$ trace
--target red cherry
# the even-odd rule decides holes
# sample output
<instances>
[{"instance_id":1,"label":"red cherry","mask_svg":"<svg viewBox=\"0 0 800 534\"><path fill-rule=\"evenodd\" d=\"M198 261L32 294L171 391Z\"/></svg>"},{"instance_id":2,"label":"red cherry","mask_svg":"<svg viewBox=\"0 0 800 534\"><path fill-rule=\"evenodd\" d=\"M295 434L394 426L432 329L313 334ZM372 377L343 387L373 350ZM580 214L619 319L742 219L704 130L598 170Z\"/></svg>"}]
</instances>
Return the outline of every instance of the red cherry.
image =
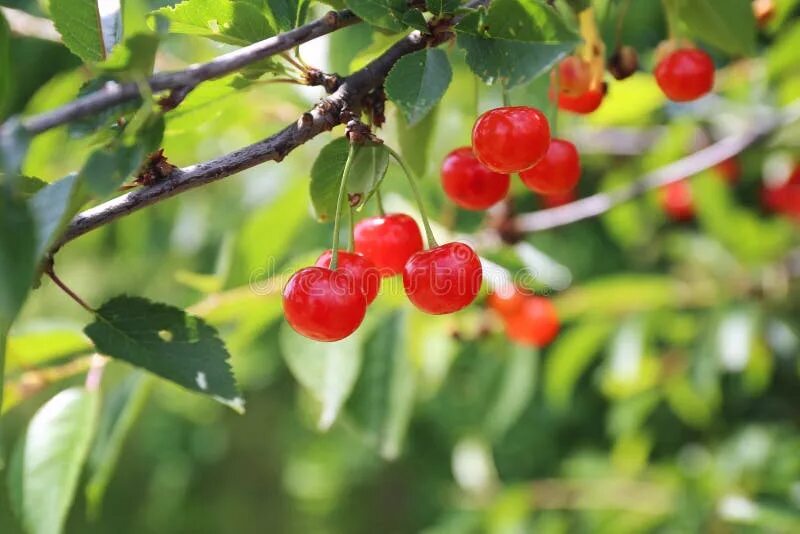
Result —
<instances>
[{"instance_id":1,"label":"red cherry","mask_svg":"<svg viewBox=\"0 0 800 534\"><path fill-rule=\"evenodd\" d=\"M361 254L342 251L338 251L338 263L336 272L343 271L352 277L367 299L367 304L371 304L376 297L381 283L380 274L371 261ZM332 257L332 250L325 250L315 262L315 266L329 268Z\"/></svg>"},{"instance_id":2,"label":"red cherry","mask_svg":"<svg viewBox=\"0 0 800 534\"><path fill-rule=\"evenodd\" d=\"M532 167L518 173L525 186L535 192L546 195L555 194L562 194L574 188L580 178L581 170L578 152L574 145L569 141L553 138L551 142L545 157Z\"/></svg>"},{"instance_id":3,"label":"red cherry","mask_svg":"<svg viewBox=\"0 0 800 534\"><path fill-rule=\"evenodd\" d=\"M544 207L549 209L558 207L575 201L577 198L576 191L573 189L563 193L551 195L543 195L541 198L541 202Z\"/></svg>"},{"instance_id":4,"label":"red cherry","mask_svg":"<svg viewBox=\"0 0 800 534\"><path fill-rule=\"evenodd\" d=\"M503 287L489 294L487 301L489 308L493 310L505 319L518 313L526 299L527 295L514 286Z\"/></svg>"},{"instance_id":5,"label":"red cherry","mask_svg":"<svg viewBox=\"0 0 800 534\"><path fill-rule=\"evenodd\" d=\"M502 174L491 171L482 165L475 157L470 147L461 147L450 152L443 161L441 173L442 184L445 192L451 200L462 208L473 210L483 210L493 205L504 198L509 190L510 178L508 174Z\"/></svg>"},{"instance_id":6,"label":"red cherry","mask_svg":"<svg viewBox=\"0 0 800 534\"><path fill-rule=\"evenodd\" d=\"M353 333L364 319L367 304L365 295L356 285L354 279L345 271L334 271L316 266L304 268L294 273L283 290L283 307L286 320L294 330L306 337L319 341L336 341L344 338Z\"/></svg>"},{"instance_id":7,"label":"red cherry","mask_svg":"<svg viewBox=\"0 0 800 534\"><path fill-rule=\"evenodd\" d=\"M392 276L403 272L404 265L411 256L423 248L422 238L418 225L410 216L403 214L390 214L386 215L370 217L362 220L357 223L354 230L355 240L355 250L369 259L384 277Z\"/></svg>"},{"instance_id":8,"label":"red cherry","mask_svg":"<svg viewBox=\"0 0 800 534\"><path fill-rule=\"evenodd\" d=\"M477 119L472 132L472 143L475 156L485 166L491 170L500 173L514 173L530 167L543 157L550 142L550 129L546 116L539 110L528 107L502 107L487 111Z\"/></svg>"},{"instance_id":9,"label":"red cherry","mask_svg":"<svg viewBox=\"0 0 800 534\"><path fill-rule=\"evenodd\" d=\"M716 165L715 168L729 184L734 184L738 181L741 174L741 166L736 158L729 158Z\"/></svg>"},{"instance_id":10,"label":"red cherry","mask_svg":"<svg viewBox=\"0 0 800 534\"><path fill-rule=\"evenodd\" d=\"M673 51L664 57L655 68L654 75L659 86L667 97L672 101L683 102L697 99L711 91L714 81L714 65L710 56L701 50L684 48Z\"/></svg>"},{"instance_id":11,"label":"red cherry","mask_svg":"<svg viewBox=\"0 0 800 534\"><path fill-rule=\"evenodd\" d=\"M684 221L691 220L694 216L694 210L692 198L692 193L690 185L685 179L668 184L659 190L659 198L663 209L669 218L676 221Z\"/></svg>"},{"instance_id":12,"label":"red cherry","mask_svg":"<svg viewBox=\"0 0 800 534\"><path fill-rule=\"evenodd\" d=\"M579 114L588 114L593 112L600 107L605 95L604 86L596 89L591 89L578 96L572 96L561 93L558 94L557 101L560 109ZM551 101L556 101L556 93L551 89L549 95Z\"/></svg>"},{"instance_id":13,"label":"red cherry","mask_svg":"<svg viewBox=\"0 0 800 534\"><path fill-rule=\"evenodd\" d=\"M509 339L521 344L543 347L550 343L558 334L560 327L557 311L551 301L543 297L529 296L525 300L517 314L506 319L506 333Z\"/></svg>"},{"instance_id":14,"label":"red cherry","mask_svg":"<svg viewBox=\"0 0 800 534\"><path fill-rule=\"evenodd\" d=\"M477 254L466 244L454 242L416 253L407 261L403 273L403 282L406 294L414 305L425 312L438 315L455 312L469 305L475 298L480 289L482 281L482 268Z\"/></svg>"},{"instance_id":15,"label":"red cherry","mask_svg":"<svg viewBox=\"0 0 800 534\"><path fill-rule=\"evenodd\" d=\"M583 59L576 56L569 56L560 62L556 70L551 71L551 86L557 89L560 93L571 96L578 96L584 94L589 88L592 80L591 65Z\"/></svg>"},{"instance_id":16,"label":"red cherry","mask_svg":"<svg viewBox=\"0 0 800 534\"><path fill-rule=\"evenodd\" d=\"M765 207L769 210L787 215L799 221L800 221L800 165L794 169L788 180L777 186L763 188L762 193L762 201Z\"/></svg>"}]
</instances>

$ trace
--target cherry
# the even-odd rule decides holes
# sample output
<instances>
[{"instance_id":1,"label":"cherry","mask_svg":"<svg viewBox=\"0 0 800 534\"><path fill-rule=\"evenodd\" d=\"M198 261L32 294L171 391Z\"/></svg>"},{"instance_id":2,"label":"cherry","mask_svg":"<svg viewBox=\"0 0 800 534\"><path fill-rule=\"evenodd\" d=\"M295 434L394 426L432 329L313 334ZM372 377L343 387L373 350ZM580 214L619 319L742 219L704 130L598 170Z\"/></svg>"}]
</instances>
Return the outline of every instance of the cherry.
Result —
<instances>
[{"instance_id":1,"label":"cherry","mask_svg":"<svg viewBox=\"0 0 800 534\"><path fill-rule=\"evenodd\" d=\"M403 214L389 214L365 218L357 223L354 230L355 242L355 250L370 260L379 271L383 277L391 276L402 273L407 260L415 253L423 249L422 237L418 225L410 216Z\"/></svg>"},{"instance_id":2,"label":"cherry","mask_svg":"<svg viewBox=\"0 0 800 534\"><path fill-rule=\"evenodd\" d=\"M560 93L572 96L578 96L583 94L589 89L592 79L591 67L588 62L577 56L569 56L560 62L556 70L551 71L551 86L557 89Z\"/></svg>"},{"instance_id":3,"label":"cherry","mask_svg":"<svg viewBox=\"0 0 800 534\"><path fill-rule=\"evenodd\" d=\"M488 307L497 313L504 319L512 316L518 313L526 299L527 295L515 287L501 287L500 289L489 294L487 300Z\"/></svg>"},{"instance_id":4,"label":"cherry","mask_svg":"<svg viewBox=\"0 0 800 534\"><path fill-rule=\"evenodd\" d=\"M543 347L550 343L558 334L560 327L557 311L551 301L543 297L533 296L527 296L517 313L507 318L505 324L507 336L517 343L539 347Z\"/></svg>"},{"instance_id":5,"label":"cherry","mask_svg":"<svg viewBox=\"0 0 800 534\"><path fill-rule=\"evenodd\" d=\"M463 243L453 242L415 253L406 263L403 273L403 282L406 294L415 306L425 312L438 315L455 312L469 305L476 297L480 289L482 281L482 268L479 258L472 248Z\"/></svg>"},{"instance_id":6,"label":"cherry","mask_svg":"<svg viewBox=\"0 0 800 534\"><path fill-rule=\"evenodd\" d=\"M571 96L561 93L557 95L551 88L550 95L550 100L554 102L557 101L559 109L568 111L579 114L588 114L593 112L600 107L605 95L605 83L600 87L595 89L591 89L578 96Z\"/></svg>"},{"instance_id":7,"label":"cherry","mask_svg":"<svg viewBox=\"0 0 800 534\"><path fill-rule=\"evenodd\" d=\"M741 174L741 168L737 158L729 158L716 165L715 168L729 184L734 184L738 181Z\"/></svg>"},{"instance_id":8,"label":"cherry","mask_svg":"<svg viewBox=\"0 0 800 534\"><path fill-rule=\"evenodd\" d=\"M546 116L539 110L529 107L503 107L490 110L484 113L477 119L472 132L472 143L475 156L486 168L499 173L514 173L530 167L540 160L544 155L550 142L550 129Z\"/></svg>"},{"instance_id":9,"label":"cherry","mask_svg":"<svg viewBox=\"0 0 800 534\"><path fill-rule=\"evenodd\" d=\"M474 155L470 147L461 147L450 152L443 161L441 173L442 184L445 192L451 200L462 208L473 210L483 210L493 205L504 198L508 192L510 184L510 178L508 174L497 173L488 169L481 164Z\"/></svg>"},{"instance_id":10,"label":"cherry","mask_svg":"<svg viewBox=\"0 0 800 534\"><path fill-rule=\"evenodd\" d=\"M710 56L701 50L688 48L682 48L671 52L658 62L654 72L657 83L667 97L672 101L681 102L691 101L697 99L711 91L714 81L714 65Z\"/></svg>"},{"instance_id":11,"label":"cherry","mask_svg":"<svg viewBox=\"0 0 800 534\"><path fill-rule=\"evenodd\" d=\"M762 201L765 207L769 210L787 215L800 221L800 166L797 166L787 180L779 185L770 187L764 187L762 191Z\"/></svg>"},{"instance_id":12,"label":"cherry","mask_svg":"<svg viewBox=\"0 0 800 534\"><path fill-rule=\"evenodd\" d=\"M690 184L684 179L679 181L670 183L659 190L659 196L662 207L669 218L676 221L684 221L691 220L694 216L694 209L692 199L692 194Z\"/></svg>"},{"instance_id":13,"label":"cherry","mask_svg":"<svg viewBox=\"0 0 800 534\"><path fill-rule=\"evenodd\" d=\"M635 49L629 46L619 46L609 59L608 70L616 80L623 80L631 76L637 71L639 66L638 55Z\"/></svg>"},{"instance_id":14,"label":"cherry","mask_svg":"<svg viewBox=\"0 0 800 534\"><path fill-rule=\"evenodd\" d=\"M336 272L344 272L351 276L365 296L368 304L372 303L376 297L380 286L380 274L371 261L361 254L348 252L339 250L338 255L338 263ZM332 250L325 250L315 262L315 266L329 268L332 257Z\"/></svg>"},{"instance_id":15,"label":"cherry","mask_svg":"<svg viewBox=\"0 0 800 534\"><path fill-rule=\"evenodd\" d=\"M549 195L543 195L541 198L542 205L546 208L555 208L567 204L576 200L577 196L574 189L572 189L564 193Z\"/></svg>"},{"instance_id":16,"label":"cherry","mask_svg":"<svg viewBox=\"0 0 800 534\"><path fill-rule=\"evenodd\" d=\"M346 270L333 271L329 269L315 266L301 269L293 274L283 290L283 307L286 320L293 329L304 336L319 341L336 341L344 338L353 333L363 321L366 311L367 301L364 294Z\"/></svg>"},{"instance_id":17,"label":"cherry","mask_svg":"<svg viewBox=\"0 0 800 534\"><path fill-rule=\"evenodd\" d=\"M574 188L581 175L580 160L577 150L571 142L561 139L553 138L544 158L532 167L519 173L520 178L526 186L533 191L542 194L562 194Z\"/></svg>"}]
</instances>

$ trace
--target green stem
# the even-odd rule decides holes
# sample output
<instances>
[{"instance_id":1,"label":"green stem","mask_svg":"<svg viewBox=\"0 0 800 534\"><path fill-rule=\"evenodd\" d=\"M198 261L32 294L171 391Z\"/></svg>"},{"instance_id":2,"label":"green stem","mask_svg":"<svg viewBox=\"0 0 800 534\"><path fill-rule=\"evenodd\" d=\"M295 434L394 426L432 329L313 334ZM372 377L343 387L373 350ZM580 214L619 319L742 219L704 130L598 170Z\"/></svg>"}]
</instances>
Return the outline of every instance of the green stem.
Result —
<instances>
[{"instance_id":1,"label":"green stem","mask_svg":"<svg viewBox=\"0 0 800 534\"><path fill-rule=\"evenodd\" d=\"M337 205L334 222L332 249L332 255L330 265L330 270L336 270L338 263L339 241L340 224L342 207L345 195L347 180L357 147L358 146L350 143L347 159L343 171L338 196Z\"/></svg>"},{"instance_id":2,"label":"green stem","mask_svg":"<svg viewBox=\"0 0 800 534\"><path fill-rule=\"evenodd\" d=\"M477 117L480 115L480 80L477 76L473 76L474 82L474 116Z\"/></svg>"},{"instance_id":3,"label":"green stem","mask_svg":"<svg viewBox=\"0 0 800 534\"><path fill-rule=\"evenodd\" d=\"M7 331L5 325L0 325L0 408L2 408L3 402L3 395L5 383L4 380L5 363L5 359L7 339Z\"/></svg>"},{"instance_id":4,"label":"green stem","mask_svg":"<svg viewBox=\"0 0 800 534\"><path fill-rule=\"evenodd\" d=\"M432 231L422 199L418 189L412 172L399 154L394 150L387 146L389 153L401 167L407 177L420 212L427 238L428 244L428 248L433 248L438 246Z\"/></svg>"},{"instance_id":5,"label":"green stem","mask_svg":"<svg viewBox=\"0 0 800 534\"><path fill-rule=\"evenodd\" d=\"M506 84L504 82L502 85L502 99L503 105L504 107L508 107L511 105L511 101L508 88Z\"/></svg>"},{"instance_id":6,"label":"green stem","mask_svg":"<svg viewBox=\"0 0 800 534\"><path fill-rule=\"evenodd\" d=\"M354 210L352 206L349 206L349 235L348 252L354 252L355 242L354 228L355 224L354 219Z\"/></svg>"},{"instance_id":7,"label":"green stem","mask_svg":"<svg viewBox=\"0 0 800 534\"><path fill-rule=\"evenodd\" d=\"M673 40L679 38L679 24L676 6L672 0L663 0L662 2L667 20L669 38Z\"/></svg>"},{"instance_id":8,"label":"green stem","mask_svg":"<svg viewBox=\"0 0 800 534\"><path fill-rule=\"evenodd\" d=\"M382 198L379 188L375 193L378 212L379 212L379 215L384 216L386 213L383 205Z\"/></svg>"}]
</instances>

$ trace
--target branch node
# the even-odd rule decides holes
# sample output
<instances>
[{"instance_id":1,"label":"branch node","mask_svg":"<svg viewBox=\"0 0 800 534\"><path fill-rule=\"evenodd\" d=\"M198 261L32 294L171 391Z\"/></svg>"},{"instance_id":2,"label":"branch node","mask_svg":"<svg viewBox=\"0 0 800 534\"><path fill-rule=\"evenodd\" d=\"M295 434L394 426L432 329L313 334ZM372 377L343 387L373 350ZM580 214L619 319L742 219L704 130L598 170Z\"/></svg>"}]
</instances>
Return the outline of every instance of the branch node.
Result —
<instances>
[{"instance_id":1,"label":"branch node","mask_svg":"<svg viewBox=\"0 0 800 534\"><path fill-rule=\"evenodd\" d=\"M169 163L163 153L165 149L161 148L149 156L142 165L134 181L134 183L144 186L150 186L163 180L170 176L177 168L177 167Z\"/></svg>"}]
</instances>

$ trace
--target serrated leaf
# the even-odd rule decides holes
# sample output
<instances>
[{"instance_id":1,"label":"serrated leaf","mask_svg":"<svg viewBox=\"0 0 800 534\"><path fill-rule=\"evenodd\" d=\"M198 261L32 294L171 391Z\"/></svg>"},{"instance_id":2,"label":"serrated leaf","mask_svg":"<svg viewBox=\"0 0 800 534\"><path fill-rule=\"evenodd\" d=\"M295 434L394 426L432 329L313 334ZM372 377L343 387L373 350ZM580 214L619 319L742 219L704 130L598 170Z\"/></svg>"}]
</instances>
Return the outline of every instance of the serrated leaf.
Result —
<instances>
[{"instance_id":1,"label":"serrated leaf","mask_svg":"<svg viewBox=\"0 0 800 534\"><path fill-rule=\"evenodd\" d=\"M345 5L359 17L371 25L376 27L395 32L403 30L404 26L402 19L403 15L407 9L407 5L405 0L345 0Z\"/></svg>"},{"instance_id":2,"label":"serrated leaf","mask_svg":"<svg viewBox=\"0 0 800 534\"><path fill-rule=\"evenodd\" d=\"M11 174L15 174L19 173L33 136L23 127L18 117L11 117L0 124L0 172Z\"/></svg>"},{"instance_id":3,"label":"serrated leaf","mask_svg":"<svg viewBox=\"0 0 800 534\"><path fill-rule=\"evenodd\" d=\"M61 391L40 408L33 417L15 452L12 467L9 471L9 486L12 502L27 532L34 534L51 534L61 532L75 493L83 465L86 460L95 429L99 404L98 393L75 387Z\"/></svg>"},{"instance_id":4,"label":"serrated leaf","mask_svg":"<svg viewBox=\"0 0 800 534\"><path fill-rule=\"evenodd\" d=\"M459 0L426 0L425 3L428 10L431 13L435 16L441 16L445 14L453 13L460 5Z\"/></svg>"},{"instance_id":5,"label":"serrated leaf","mask_svg":"<svg viewBox=\"0 0 800 534\"><path fill-rule=\"evenodd\" d=\"M335 214L338 200L338 193L349 149L349 142L344 138L338 138L323 147L313 165L311 171L310 194L313 207L319 221L333 220ZM362 201L368 191L385 175L388 165L388 151L384 145L364 145L357 147L351 167L346 190L348 194L362 194Z\"/></svg>"},{"instance_id":6,"label":"serrated leaf","mask_svg":"<svg viewBox=\"0 0 800 534\"><path fill-rule=\"evenodd\" d=\"M100 14L98 8L97 0L50 0L50 13L57 30L61 34L63 42L72 52L85 61L90 62L104 61L107 55L106 47L104 43Z\"/></svg>"},{"instance_id":7,"label":"serrated leaf","mask_svg":"<svg viewBox=\"0 0 800 534\"><path fill-rule=\"evenodd\" d=\"M347 413L360 430L375 447L384 459L390 460L395 459L400 453L413 410L416 377L406 342L408 337L407 316L398 311L377 328L365 345L365 353L373 356L365 359L360 375L347 405Z\"/></svg>"},{"instance_id":8,"label":"serrated leaf","mask_svg":"<svg viewBox=\"0 0 800 534\"><path fill-rule=\"evenodd\" d=\"M482 20L478 12L471 13L463 18L456 27L458 33L497 39L502 39L532 43L571 44L575 46L580 38L564 22L555 10L534 0L496 0L491 3L488 12Z\"/></svg>"},{"instance_id":9,"label":"serrated leaf","mask_svg":"<svg viewBox=\"0 0 800 534\"><path fill-rule=\"evenodd\" d=\"M321 405L321 410L318 425L321 430L328 430L336 420L356 381L362 361L361 335L358 331L347 338L336 342L322 343L311 340L295 332L288 324L283 323L280 330L279 341L283 355L289 369L298 381Z\"/></svg>"},{"instance_id":10,"label":"serrated leaf","mask_svg":"<svg viewBox=\"0 0 800 534\"><path fill-rule=\"evenodd\" d=\"M687 26L694 36L730 54L751 54L755 51L756 43L756 23L751 0L674 0L680 20Z\"/></svg>"},{"instance_id":11,"label":"serrated leaf","mask_svg":"<svg viewBox=\"0 0 800 534\"><path fill-rule=\"evenodd\" d=\"M34 218L19 189L14 187L13 180L0 175L0 334L5 334L25 300L32 283L36 264L35 227ZM0 376L2 376L2 368L0 364Z\"/></svg>"},{"instance_id":12,"label":"serrated leaf","mask_svg":"<svg viewBox=\"0 0 800 534\"><path fill-rule=\"evenodd\" d=\"M262 40L275 34L269 22L256 6L246 2L225 0L187 0L174 6L161 8L153 13L164 17L170 22L169 31L172 33L198 35L228 44L243 46Z\"/></svg>"},{"instance_id":13,"label":"serrated leaf","mask_svg":"<svg viewBox=\"0 0 800 534\"><path fill-rule=\"evenodd\" d=\"M431 144L435 134L437 122L438 106L437 105L413 126L408 125L402 114L398 114L396 121L397 134L401 155L417 177L425 177L430 160L429 156Z\"/></svg>"},{"instance_id":14,"label":"serrated leaf","mask_svg":"<svg viewBox=\"0 0 800 534\"><path fill-rule=\"evenodd\" d=\"M83 330L93 342L99 352L142 368L191 390L205 394L241 413L244 409L244 402L239 393L228 361L229 355L216 330L201 319L178 308L136 297L118 296L104 303L95 313L95 321Z\"/></svg>"},{"instance_id":15,"label":"serrated leaf","mask_svg":"<svg viewBox=\"0 0 800 534\"><path fill-rule=\"evenodd\" d=\"M394 66L389 73L385 82L385 88L388 98L397 105L404 115L408 123L412 126L422 119L441 99L448 87L452 78L452 70L446 55L444 51L434 48L428 48L402 57Z\"/></svg>"}]
</instances>

